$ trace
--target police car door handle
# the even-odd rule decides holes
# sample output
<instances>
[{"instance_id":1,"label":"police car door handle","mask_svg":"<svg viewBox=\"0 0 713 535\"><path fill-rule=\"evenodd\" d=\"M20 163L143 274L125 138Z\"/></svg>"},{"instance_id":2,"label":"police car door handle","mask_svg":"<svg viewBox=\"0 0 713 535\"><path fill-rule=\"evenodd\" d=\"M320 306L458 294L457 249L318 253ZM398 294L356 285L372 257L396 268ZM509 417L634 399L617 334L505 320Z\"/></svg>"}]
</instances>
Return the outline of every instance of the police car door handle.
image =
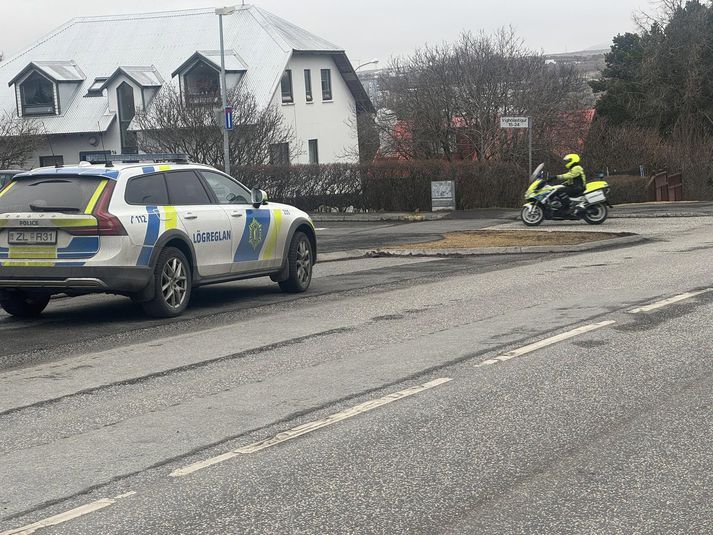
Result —
<instances>
[{"instance_id":1,"label":"police car door handle","mask_svg":"<svg viewBox=\"0 0 713 535\"><path fill-rule=\"evenodd\" d=\"M198 218L198 216L192 213L189 212L184 215L184 219L190 220L194 220Z\"/></svg>"},{"instance_id":2,"label":"police car door handle","mask_svg":"<svg viewBox=\"0 0 713 535\"><path fill-rule=\"evenodd\" d=\"M244 214L242 212L236 211L234 211L230 213L231 217L239 218L243 217Z\"/></svg>"}]
</instances>

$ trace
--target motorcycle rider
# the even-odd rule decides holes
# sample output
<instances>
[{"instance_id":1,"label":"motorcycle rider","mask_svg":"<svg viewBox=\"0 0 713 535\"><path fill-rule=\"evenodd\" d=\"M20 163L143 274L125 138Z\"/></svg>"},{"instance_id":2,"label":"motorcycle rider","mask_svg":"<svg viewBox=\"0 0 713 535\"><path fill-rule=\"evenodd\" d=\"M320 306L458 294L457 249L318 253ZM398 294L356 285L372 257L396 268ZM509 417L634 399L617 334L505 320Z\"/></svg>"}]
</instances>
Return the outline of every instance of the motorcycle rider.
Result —
<instances>
[{"instance_id":1,"label":"motorcycle rider","mask_svg":"<svg viewBox=\"0 0 713 535\"><path fill-rule=\"evenodd\" d=\"M581 163L581 159L579 155L575 154L567 154L563 159L565 167L569 170L567 173L555 176L557 179L562 181L564 187L558 191L558 196L562 204L565 211L569 209L570 205L570 197L577 197L582 196L586 188L586 175Z\"/></svg>"}]
</instances>

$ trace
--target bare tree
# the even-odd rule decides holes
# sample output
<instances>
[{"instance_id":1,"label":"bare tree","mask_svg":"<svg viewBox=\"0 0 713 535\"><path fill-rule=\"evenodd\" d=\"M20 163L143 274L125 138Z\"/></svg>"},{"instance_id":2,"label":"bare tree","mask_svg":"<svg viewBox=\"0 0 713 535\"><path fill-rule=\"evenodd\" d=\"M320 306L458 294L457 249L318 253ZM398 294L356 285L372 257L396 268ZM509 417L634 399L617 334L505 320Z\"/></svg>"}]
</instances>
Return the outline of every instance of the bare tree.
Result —
<instances>
[{"instance_id":1,"label":"bare tree","mask_svg":"<svg viewBox=\"0 0 713 535\"><path fill-rule=\"evenodd\" d=\"M585 105L588 89L582 77L573 66L548 65L543 55L527 48L511 28L504 28L491 35L464 33L455 43L423 48L407 58L395 60L381 80L387 108L380 123L386 149L408 159L465 159L482 161L494 158L522 161L526 154L526 133L500 129L500 117L507 115L530 115L536 120L536 145L542 153L552 148L551 132L558 126L566 127L571 121L571 114Z\"/></svg>"},{"instance_id":2,"label":"bare tree","mask_svg":"<svg viewBox=\"0 0 713 535\"><path fill-rule=\"evenodd\" d=\"M188 105L177 88L170 84L164 87L154 98L145 110L139 110L134 120L135 127L138 132L139 148L145 152L175 152L188 154L191 159L224 169L223 132L213 105ZM271 146L293 141L293 134L277 108L270 106L260 108L252 94L236 89L228 94L228 101L233 103L234 115L234 129L230 134L231 166L266 164L270 162Z\"/></svg>"},{"instance_id":3,"label":"bare tree","mask_svg":"<svg viewBox=\"0 0 713 535\"><path fill-rule=\"evenodd\" d=\"M35 121L24 119L7 113L0 118L0 168L24 167L27 162L42 143L42 125Z\"/></svg>"}]
</instances>

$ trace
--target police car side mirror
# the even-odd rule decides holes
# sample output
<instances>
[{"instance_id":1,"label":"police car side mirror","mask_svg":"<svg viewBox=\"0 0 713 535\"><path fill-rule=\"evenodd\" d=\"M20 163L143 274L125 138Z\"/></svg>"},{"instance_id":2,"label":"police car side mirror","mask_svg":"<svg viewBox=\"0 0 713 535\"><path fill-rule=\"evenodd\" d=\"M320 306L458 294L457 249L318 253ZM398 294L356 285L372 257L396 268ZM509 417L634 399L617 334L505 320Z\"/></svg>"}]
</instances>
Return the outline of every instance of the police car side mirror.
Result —
<instances>
[{"instance_id":1,"label":"police car side mirror","mask_svg":"<svg viewBox=\"0 0 713 535\"><path fill-rule=\"evenodd\" d=\"M251 195L252 199L251 200L252 204L255 208L259 208L263 204L267 203L267 194L265 191L258 189L253 189Z\"/></svg>"}]
</instances>

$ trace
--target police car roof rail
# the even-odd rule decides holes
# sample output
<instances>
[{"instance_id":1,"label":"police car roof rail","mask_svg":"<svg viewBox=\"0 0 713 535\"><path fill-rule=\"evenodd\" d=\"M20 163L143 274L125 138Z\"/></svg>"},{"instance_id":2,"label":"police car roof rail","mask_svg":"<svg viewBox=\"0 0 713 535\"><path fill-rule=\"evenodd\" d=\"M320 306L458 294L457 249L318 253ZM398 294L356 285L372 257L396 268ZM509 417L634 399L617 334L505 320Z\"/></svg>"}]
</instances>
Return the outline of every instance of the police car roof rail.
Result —
<instances>
[{"instance_id":1,"label":"police car roof rail","mask_svg":"<svg viewBox=\"0 0 713 535\"><path fill-rule=\"evenodd\" d=\"M154 162L189 163L188 155L183 153L143 153L141 154L111 154L107 155L101 154L87 155L87 161L91 163L105 163L107 167L113 166L113 162L131 163Z\"/></svg>"}]
</instances>

